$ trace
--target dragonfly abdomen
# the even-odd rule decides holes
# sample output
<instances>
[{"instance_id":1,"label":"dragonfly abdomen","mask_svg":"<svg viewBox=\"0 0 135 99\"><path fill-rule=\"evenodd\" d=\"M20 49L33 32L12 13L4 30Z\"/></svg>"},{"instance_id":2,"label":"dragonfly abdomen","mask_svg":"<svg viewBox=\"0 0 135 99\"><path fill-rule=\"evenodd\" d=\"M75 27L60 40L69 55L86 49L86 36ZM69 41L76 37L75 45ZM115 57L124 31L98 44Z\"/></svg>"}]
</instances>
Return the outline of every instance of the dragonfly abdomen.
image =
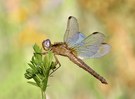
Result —
<instances>
[{"instance_id":1,"label":"dragonfly abdomen","mask_svg":"<svg viewBox=\"0 0 135 99\"><path fill-rule=\"evenodd\" d=\"M71 61L83 69L89 73L102 82L102 83L107 84L107 81L101 76L90 67L80 59L75 56L76 55L70 54L69 53L68 57Z\"/></svg>"}]
</instances>

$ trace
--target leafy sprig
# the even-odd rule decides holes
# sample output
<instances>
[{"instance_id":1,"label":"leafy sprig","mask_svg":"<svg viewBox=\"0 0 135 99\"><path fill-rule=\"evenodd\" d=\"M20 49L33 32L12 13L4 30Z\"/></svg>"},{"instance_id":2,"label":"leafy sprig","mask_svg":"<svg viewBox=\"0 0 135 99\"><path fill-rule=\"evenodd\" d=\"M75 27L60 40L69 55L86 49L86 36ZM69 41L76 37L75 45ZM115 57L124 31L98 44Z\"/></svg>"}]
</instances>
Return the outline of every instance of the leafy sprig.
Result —
<instances>
[{"instance_id":1,"label":"leafy sprig","mask_svg":"<svg viewBox=\"0 0 135 99\"><path fill-rule=\"evenodd\" d=\"M42 54L42 50L36 43L33 47L34 51L34 53L30 62L29 64L28 62L29 67L26 71L25 75L24 73L26 79L30 80L31 79L35 80L33 81L28 81L28 83L29 83L40 88L42 93L42 99L46 99L45 95L46 87L47 89L48 78L51 76L49 75L53 73L50 72L53 72L56 67L56 63L53 59L54 57L52 56L54 56L52 52L50 51L49 51L44 55Z\"/></svg>"}]
</instances>

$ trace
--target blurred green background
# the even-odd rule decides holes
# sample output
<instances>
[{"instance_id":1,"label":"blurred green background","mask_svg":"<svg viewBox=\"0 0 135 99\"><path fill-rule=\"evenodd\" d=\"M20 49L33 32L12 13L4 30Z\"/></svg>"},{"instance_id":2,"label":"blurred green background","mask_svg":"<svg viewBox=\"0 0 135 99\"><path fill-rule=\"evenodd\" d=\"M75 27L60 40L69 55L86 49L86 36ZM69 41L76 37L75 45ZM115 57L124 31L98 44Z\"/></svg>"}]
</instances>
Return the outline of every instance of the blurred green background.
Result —
<instances>
[{"instance_id":1,"label":"blurred green background","mask_svg":"<svg viewBox=\"0 0 135 99\"><path fill-rule=\"evenodd\" d=\"M95 31L103 32L106 36L106 40L112 47L110 53L105 56L101 58L95 59L88 59L84 61L92 67L96 71L104 77L106 78L109 84L108 85L104 85L83 70L79 68L74 64L67 59L60 56L58 58L61 63L62 67L57 71L54 74L49 80L49 85L47 89L47 99L135 99L135 34L135 0L0 0L0 99L40 99L41 97L40 89L28 84L24 76L25 71L28 67L27 63L29 62L33 54L32 46L36 43L41 46L41 42L48 37L53 42L63 41L63 35L64 35L67 23L67 18L71 15L76 17L79 21L80 31L88 35Z\"/></svg>"}]
</instances>

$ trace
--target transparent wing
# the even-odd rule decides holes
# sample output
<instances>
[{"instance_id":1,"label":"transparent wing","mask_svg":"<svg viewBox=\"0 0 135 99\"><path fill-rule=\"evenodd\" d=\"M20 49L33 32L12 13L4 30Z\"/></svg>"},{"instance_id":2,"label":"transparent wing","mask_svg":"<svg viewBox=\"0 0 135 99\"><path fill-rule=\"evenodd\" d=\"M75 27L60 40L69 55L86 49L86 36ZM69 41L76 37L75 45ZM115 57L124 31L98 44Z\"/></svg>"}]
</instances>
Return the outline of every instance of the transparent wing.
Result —
<instances>
[{"instance_id":1,"label":"transparent wing","mask_svg":"<svg viewBox=\"0 0 135 99\"><path fill-rule=\"evenodd\" d=\"M92 34L87 37L83 36L85 35L79 32L79 28L78 23L76 18L72 16L71 15L68 19L66 33L65 31L64 38L64 43L65 41L68 45L68 47L73 48L78 57L83 58L93 58L100 57L108 53L110 48L111 47L107 44L103 43L104 42L104 38L105 38L104 34L97 32L92 33Z\"/></svg>"},{"instance_id":2,"label":"transparent wing","mask_svg":"<svg viewBox=\"0 0 135 99\"><path fill-rule=\"evenodd\" d=\"M85 35L79 32L75 34L70 38L68 40L66 43L68 44L68 47L72 48L73 47L77 44L79 43L86 38Z\"/></svg>"},{"instance_id":3,"label":"transparent wing","mask_svg":"<svg viewBox=\"0 0 135 99\"><path fill-rule=\"evenodd\" d=\"M83 38L84 35L79 32L79 28L78 23L76 18L72 16L71 15L68 19L66 33L65 31L64 38L64 42L66 42L69 46L69 47L73 46L76 42L77 40L78 42L79 36L82 36L83 39L84 37Z\"/></svg>"},{"instance_id":4,"label":"transparent wing","mask_svg":"<svg viewBox=\"0 0 135 99\"><path fill-rule=\"evenodd\" d=\"M109 52L111 47L111 46L105 43L102 43L102 44L99 48L97 52L97 53L90 57L87 58L98 58L103 56ZM83 56L82 55L82 57L83 57Z\"/></svg>"},{"instance_id":5,"label":"transparent wing","mask_svg":"<svg viewBox=\"0 0 135 99\"><path fill-rule=\"evenodd\" d=\"M100 54L100 46L102 49L102 45L104 50L103 41L104 43L104 38L105 38L104 34L103 34L99 32L95 32L93 33L87 37L79 43L78 43L75 45L74 45L73 49L75 49L77 56L81 58L89 58L94 57L92 56L97 54L95 53L98 53L98 50ZM99 56L98 54L96 55Z\"/></svg>"}]
</instances>

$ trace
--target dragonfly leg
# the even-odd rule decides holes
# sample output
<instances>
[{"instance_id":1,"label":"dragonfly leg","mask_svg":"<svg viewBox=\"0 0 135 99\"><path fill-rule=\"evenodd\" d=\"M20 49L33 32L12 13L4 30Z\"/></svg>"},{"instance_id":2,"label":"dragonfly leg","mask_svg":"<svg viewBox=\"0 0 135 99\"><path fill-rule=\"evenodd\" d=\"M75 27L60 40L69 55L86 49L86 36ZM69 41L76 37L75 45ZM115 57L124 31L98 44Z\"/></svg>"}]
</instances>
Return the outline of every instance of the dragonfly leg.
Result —
<instances>
[{"instance_id":1,"label":"dragonfly leg","mask_svg":"<svg viewBox=\"0 0 135 99\"><path fill-rule=\"evenodd\" d=\"M54 57L57 63L57 65L58 63L60 68L61 65L58 59L54 53Z\"/></svg>"},{"instance_id":2,"label":"dragonfly leg","mask_svg":"<svg viewBox=\"0 0 135 99\"><path fill-rule=\"evenodd\" d=\"M53 71L48 75L50 76L57 70L61 67L61 65L57 57L56 56L55 54L54 57L56 61L54 65L54 69L52 69ZM59 65L56 69L56 65L59 64Z\"/></svg>"}]
</instances>

